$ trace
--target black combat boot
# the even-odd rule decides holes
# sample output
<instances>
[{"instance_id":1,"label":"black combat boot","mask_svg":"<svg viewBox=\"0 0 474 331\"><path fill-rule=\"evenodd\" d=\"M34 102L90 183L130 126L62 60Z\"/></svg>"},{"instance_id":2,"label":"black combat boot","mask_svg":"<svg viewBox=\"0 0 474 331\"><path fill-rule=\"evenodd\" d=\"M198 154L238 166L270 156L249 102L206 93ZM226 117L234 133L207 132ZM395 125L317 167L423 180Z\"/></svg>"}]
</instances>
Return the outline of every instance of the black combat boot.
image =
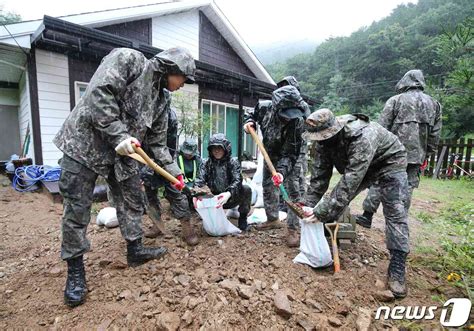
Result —
<instances>
[{"instance_id":1,"label":"black combat boot","mask_svg":"<svg viewBox=\"0 0 474 331\"><path fill-rule=\"evenodd\" d=\"M388 286L390 290L396 298L404 298L407 294L407 290L405 276L405 267L407 256L408 254L402 251L396 250L390 250L391 257L388 270Z\"/></svg>"},{"instance_id":2,"label":"black combat boot","mask_svg":"<svg viewBox=\"0 0 474 331\"><path fill-rule=\"evenodd\" d=\"M133 241L127 241L127 262L130 267L135 267L145 263L151 260L160 258L167 253L167 249L163 247L144 247L141 238Z\"/></svg>"},{"instance_id":3,"label":"black combat boot","mask_svg":"<svg viewBox=\"0 0 474 331\"><path fill-rule=\"evenodd\" d=\"M67 260L68 269L67 272L67 279L65 288L64 293L64 300L67 305L71 307L75 307L81 305L85 300L87 289L83 259L83 255Z\"/></svg>"},{"instance_id":4,"label":"black combat boot","mask_svg":"<svg viewBox=\"0 0 474 331\"><path fill-rule=\"evenodd\" d=\"M361 226L370 229L372 224L373 213L365 211L363 211L365 212L361 215L356 216L356 223Z\"/></svg>"},{"instance_id":5,"label":"black combat boot","mask_svg":"<svg viewBox=\"0 0 474 331\"><path fill-rule=\"evenodd\" d=\"M238 222L238 227L242 232L246 232L248 229L247 216L243 217L239 217Z\"/></svg>"}]
</instances>

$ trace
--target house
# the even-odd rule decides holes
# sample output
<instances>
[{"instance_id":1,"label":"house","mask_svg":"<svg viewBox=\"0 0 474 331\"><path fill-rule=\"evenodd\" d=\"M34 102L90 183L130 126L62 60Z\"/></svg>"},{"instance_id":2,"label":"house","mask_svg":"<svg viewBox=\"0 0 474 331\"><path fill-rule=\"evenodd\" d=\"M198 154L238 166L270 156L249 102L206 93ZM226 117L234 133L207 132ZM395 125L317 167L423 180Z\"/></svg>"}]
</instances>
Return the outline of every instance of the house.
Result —
<instances>
[{"instance_id":1,"label":"house","mask_svg":"<svg viewBox=\"0 0 474 331\"><path fill-rule=\"evenodd\" d=\"M209 125L202 125L199 139L203 156L208 155L205 146L210 133L224 132L233 144L233 156L241 156L244 151L256 155L255 144L241 131L243 115L246 107L253 107L260 98L268 98L275 87L273 80L218 7L212 0L164 2L154 4L86 13L55 18L47 16L40 20L21 22L0 27L0 138L3 143L0 150L0 159L5 159L14 153L18 154L28 132L32 132L27 154L37 164L56 165L62 154L51 141L85 90L89 81L103 57L116 47L126 47L137 49L150 58L161 50L174 46L183 46L190 50L196 60L197 72L196 78L197 84L185 86L179 97L187 99L193 114L192 120L205 119Z\"/></svg>"}]
</instances>

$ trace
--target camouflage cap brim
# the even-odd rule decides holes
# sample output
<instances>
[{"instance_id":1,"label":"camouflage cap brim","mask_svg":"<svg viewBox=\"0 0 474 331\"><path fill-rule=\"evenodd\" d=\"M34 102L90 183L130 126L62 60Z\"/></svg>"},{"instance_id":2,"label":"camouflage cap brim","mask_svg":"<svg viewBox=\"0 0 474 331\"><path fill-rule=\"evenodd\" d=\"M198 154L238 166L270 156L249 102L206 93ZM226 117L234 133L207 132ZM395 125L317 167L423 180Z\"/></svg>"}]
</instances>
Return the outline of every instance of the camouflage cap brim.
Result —
<instances>
[{"instance_id":1,"label":"camouflage cap brim","mask_svg":"<svg viewBox=\"0 0 474 331\"><path fill-rule=\"evenodd\" d=\"M304 132L302 136L304 140L317 141L321 141L326 140L332 137L342 130L343 126L342 122L341 124L336 118L334 125L328 128L318 132L314 132L308 131Z\"/></svg>"},{"instance_id":2,"label":"camouflage cap brim","mask_svg":"<svg viewBox=\"0 0 474 331\"><path fill-rule=\"evenodd\" d=\"M181 152L184 154L188 154L191 155L195 154L195 151L193 149L189 148L181 148Z\"/></svg>"},{"instance_id":3,"label":"camouflage cap brim","mask_svg":"<svg viewBox=\"0 0 474 331\"><path fill-rule=\"evenodd\" d=\"M188 84L194 84L195 82L195 77L190 75L188 75L187 74L185 83Z\"/></svg>"}]
</instances>

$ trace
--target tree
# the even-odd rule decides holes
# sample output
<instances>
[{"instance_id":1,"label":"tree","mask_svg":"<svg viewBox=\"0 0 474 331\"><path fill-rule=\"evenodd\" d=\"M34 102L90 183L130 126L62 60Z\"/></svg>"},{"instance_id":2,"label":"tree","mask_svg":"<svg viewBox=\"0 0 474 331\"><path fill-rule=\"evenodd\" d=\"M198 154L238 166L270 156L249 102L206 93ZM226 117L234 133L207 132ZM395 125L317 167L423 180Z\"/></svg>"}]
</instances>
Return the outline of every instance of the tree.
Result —
<instances>
[{"instance_id":1,"label":"tree","mask_svg":"<svg viewBox=\"0 0 474 331\"><path fill-rule=\"evenodd\" d=\"M338 115L344 114L348 112L348 108L344 106L345 98L341 96L343 79L342 75L339 73L335 74L330 80L329 91L325 97L324 95L323 102L321 107L329 109Z\"/></svg>"},{"instance_id":2,"label":"tree","mask_svg":"<svg viewBox=\"0 0 474 331\"><path fill-rule=\"evenodd\" d=\"M438 43L437 52L438 56L436 64L450 71L445 80L444 86L432 87L432 92L437 96L443 107L444 131L444 136L452 138L459 138L466 134L474 132L474 57L473 53L474 47L474 19L469 18L460 24L452 31L447 31L438 38Z\"/></svg>"},{"instance_id":3,"label":"tree","mask_svg":"<svg viewBox=\"0 0 474 331\"><path fill-rule=\"evenodd\" d=\"M184 91L178 91L173 93L172 100L172 105L176 110L179 125L178 126L178 137L184 136L184 138L196 138L201 136L201 132L210 132L211 122L210 117L204 118L198 108L198 98L197 94Z\"/></svg>"},{"instance_id":4,"label":"tree","mask_svg":"<svg viewBox=\"0 0 474 331\"><path fill-rule=\"evenodd\" d=\"M415 4L399 5L389 16L366 27L362 27L347 37L330 38L318 46L312 53L302 54L268 68L275 79L292 74L299 80L302 92L316 99L317 103L321 103L339 113L350 112L367 112L376 116L378 107L394 94L394 88L397 82L409 69L423 69L427 83L431 88L427 91L438 99L443 107L444 117L443 136L456 137L474 131L473 127L474 123L472 73L473 64L472 27L473 0L420 0Z\"/></svg>"},{"instance_id":5,"label":"tree","mask_svg":"<svg viewBox=\"0 0 474 331\"><path fill-rule=\"evenodd\" d=\"M0 24L3 25L19 22L21 21L21 16L13 12L5 11L3 10L3 6L1 6L0 9Z\"/></svg>"}]
</instances>

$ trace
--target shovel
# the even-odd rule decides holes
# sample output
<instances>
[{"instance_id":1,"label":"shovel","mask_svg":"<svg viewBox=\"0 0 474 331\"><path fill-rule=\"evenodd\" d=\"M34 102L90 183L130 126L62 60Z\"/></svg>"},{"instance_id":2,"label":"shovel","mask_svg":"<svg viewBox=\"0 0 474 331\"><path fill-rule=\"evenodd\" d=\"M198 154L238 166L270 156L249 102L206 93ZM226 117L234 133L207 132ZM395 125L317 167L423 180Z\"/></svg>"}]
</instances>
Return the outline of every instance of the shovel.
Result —
<instances>
[{"instance_id":1,"label":"shovel","mask_svg":"<svg viewBox=\"0 0 474 331\"><path fill-rule=\"evenodd\" d=\"M263 144L252 126L249 126L248 130L254 140L258 146L260 150L263 155L269 169L273 177L278 173L277 172L273 165L273 164ZM284 200L288 207L300 218L305 218L306 216L304 210L299 206L294 203L290 200L287 192L283 184L279 184L279 188L282 194Z\"/></svg>"},{"instance_id":2,"label":"shovel","mask_svg":"<svg viewBox=\"0 0 474 331\"><path fill-rule=\"evenodd\" d=\"M334 264L334 272L336 273L340 271L340 264L338 248L337 241L337 235L339 227L339 223L335 222L337 223L327 223L326 222L325 227L329 233L331 238L332 247Z\"/></svg>"},{"instance_id":3,"label":"shovel","mask_svg":"<svg viewBox=\"0 0 474 331\"><path fill-rule=\"evenodd\" d=\"M164 178L173 184L179 183L179 180L171 175L171 174L154 162L145 152L142 148L132 144L133 147L136 153L128 155L130 157L146 165L147 165ZM185 186L182 191L186 194L192 195L191 191L189 187Z\"/></svg>"}]
</instances>

